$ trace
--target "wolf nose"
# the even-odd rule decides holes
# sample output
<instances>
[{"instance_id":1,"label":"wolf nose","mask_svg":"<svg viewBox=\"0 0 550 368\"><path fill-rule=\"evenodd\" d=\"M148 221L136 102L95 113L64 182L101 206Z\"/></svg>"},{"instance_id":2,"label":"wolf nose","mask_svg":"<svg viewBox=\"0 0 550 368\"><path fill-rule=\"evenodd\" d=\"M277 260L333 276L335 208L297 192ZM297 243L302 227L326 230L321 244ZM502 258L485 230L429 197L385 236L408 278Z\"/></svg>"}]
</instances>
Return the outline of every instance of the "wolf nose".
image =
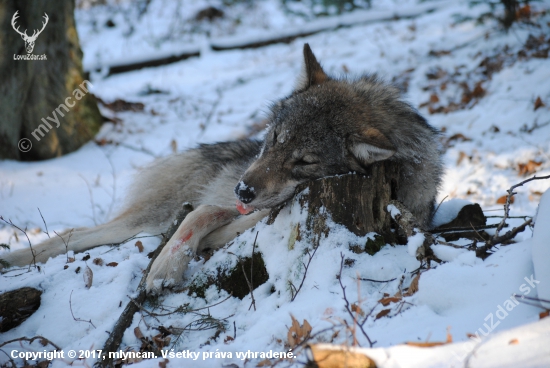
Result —
<instances>
[{"instance_id":1,"label":"wolf nose","mask_svg":"<svg viewBox=\"0 0 550 368\"><path fill-rule=\"evenodd\" d=\"M236 185L235 189L235 193L239 200L244 203L247 204L254 200L255 196L254 188L252 187L247 186L245 183L241 181Z\"/></svg>"}]
</instances>

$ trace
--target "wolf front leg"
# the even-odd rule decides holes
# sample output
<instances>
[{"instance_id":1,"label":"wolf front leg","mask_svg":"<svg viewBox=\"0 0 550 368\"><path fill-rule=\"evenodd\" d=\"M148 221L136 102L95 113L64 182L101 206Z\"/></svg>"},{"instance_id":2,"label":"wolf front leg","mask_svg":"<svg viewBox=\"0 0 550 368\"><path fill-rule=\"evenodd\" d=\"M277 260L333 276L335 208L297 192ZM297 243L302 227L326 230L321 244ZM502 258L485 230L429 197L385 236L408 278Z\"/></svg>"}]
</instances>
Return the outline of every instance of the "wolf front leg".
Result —
<instances>
[{"instance_id":1,"label":"wolf front leg","mask_svg":"<svg viewBox=\"0 0 550 368\"><path fill-rule=\"evenodd\" d=\"M155 293L161 291L164 286L171 286L180 283L190 260L195 256L201 239L213 231L233 221L239 214L236 208L222 207L210 205L202 205L188 215L165 246L153 264L147 279L147 291Z\"/></svg>"}]
</instances>

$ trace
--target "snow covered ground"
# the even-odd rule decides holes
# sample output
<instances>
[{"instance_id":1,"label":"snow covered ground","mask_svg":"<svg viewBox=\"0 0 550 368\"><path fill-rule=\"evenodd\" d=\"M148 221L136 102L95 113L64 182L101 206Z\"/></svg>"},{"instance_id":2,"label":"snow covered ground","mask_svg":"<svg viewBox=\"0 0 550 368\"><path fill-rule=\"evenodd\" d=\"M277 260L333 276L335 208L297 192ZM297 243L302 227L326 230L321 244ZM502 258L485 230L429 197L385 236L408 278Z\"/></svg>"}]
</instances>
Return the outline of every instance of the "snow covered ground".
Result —
<instances>
[{"instance_id":1,"label":"snow covered ground","mask_svg":"<svg viewBox=\"0 0 550 368\"><path fill-rule=\"evenodd\" d=\"M106 103L118 99L145 104L143 111L113 111L103 106L102 112L118 122L105 124L96 138L76 152L57 159L40 162L0 161L0 215L25 229L34 245L47 238L39 208L50 232L103 223L114 217L133 174L156 158L206 142L222 141L253 134L270 102L289 93L300 70L303 42L308 42L328 73L338 75L376 72L406 89L406 96L444 135L446 173L438 200L463 199L481 204L487 216L502 216L502 205L496 203L509 187L531 176L550 175L550 63L543 53L550 45L550 3L533 2L531 22L515 25L508 33L501 31L495 20L475 21L490 8L486 5L470 7L468 1L438 2L438 10L409 19L360 23L278 44L247 50L211 51L208 46L223 38L228 42L279 33L306 26L309 19L283 13L278 1L257 2L251 11L242 4L226 9L227 17L212 24L185 22L211 2L154 0L143 16L129 3L80 9L76 14L86 66L91 72L92 91ZM385 306L377 302L387 294L391 296L410 284L419 263L404 246L386 246L374 256L353 253L349 246L363 241L337 227L319 246L303 278L312 251L305 240L291 241L291 229L305 220L296 208L286 208L271 227L262 222L206 261L193 262L186 275L190 280L197 271L207 273L222 265L235 266L238 257L249 256L257 232L257 251L262 253L270 279L254 291L255 309L249 294L241 300L211 286L202 298L176 292L159 298L155 313L163 314L185 304L189 310L213 306L191 313L155 317L139 312L124 337L122 349L138 351L142 342L133 334L136 326L148 338L159 334L158 326L183 330L179 337L172 335L165 351L200 353L194 362L192 357L169 357L171 366L208 367L255 367L264 358L238 355L247 352L293 352L298 358L278 363L282 366L298 366L306 360L303 348L288 345L292 314L301 325L307 320L315 337L310 341L352 345L351 335L342 324L354 325L345 305L339 279L341 256L347 261L340 278L348 300L358 314L372 312L364 327L376 350L371 352L379 367L550 367L550 321L538 317L543 308L514 301L512 293L537 298L539 283L547 290L550 279L537 280L533 270L531 228L517 236L515 245L499 246L497 252L483 261L467 250L438 245L433 249L445 263L421 273L418 293ZM0 335L0 341L42 335L65 350L100 350L120 313L135 291L149 258L145 256L160 243L157 238L143 238L144 253L131 242L116 248L102 247L91 250L88 262L79 253L66 270L66 256L52 258L38 270L9 272L0 276L0 293L29 285L43 291L41 308L19 327ZM196 48L202 55L169 65L108 76L105 66L121 60L139 60L148 56ZM550 180L538 180L517 188L511 216L534 216L542 195L550 186ZM0 223L0 242L17 249L29 246L23 233ZM400 11L425 6L426 2L386 0L372 5L376 11ZM455 344L427 349L401 346L405 342L446 341L448 328ZM1 348L6 352L51 349L36 342L32 346L16 343ZM91 366L95 360L66 358L53 360L54 367L70 364ZM92 286L87 289L82 275L87 266L94 272ZM163 358L135 363L141 367L156 367ZM197 330L206 319L222 329ZM366 337L357 330L359 345L369 347ZM522 224L523 217L509 220L511 226ZM454 204L442 204L440 215ZM303 281L303 286L293 299L294 289ZM362 281L357 279L394 280L387 282ZM9 360L0 353L0 364ZM104 265L91 262L100 257ZM105 26L110 18L116 26Z\"/></svg>"}]
</instances>

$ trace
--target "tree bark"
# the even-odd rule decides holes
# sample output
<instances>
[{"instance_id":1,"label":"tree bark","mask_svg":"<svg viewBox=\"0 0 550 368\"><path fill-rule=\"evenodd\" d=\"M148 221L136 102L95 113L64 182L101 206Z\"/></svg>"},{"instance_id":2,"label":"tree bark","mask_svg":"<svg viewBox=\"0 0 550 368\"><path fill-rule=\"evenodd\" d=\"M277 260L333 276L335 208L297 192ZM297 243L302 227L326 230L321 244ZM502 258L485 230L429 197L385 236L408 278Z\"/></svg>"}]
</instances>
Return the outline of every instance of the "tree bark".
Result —
<instances>
[{"instance_id":1,"label":"tree bark","mask_svg":"<svg viewBox=\"0 0 550 368\"><path fill-rule=\"evenodd\" d=\"M395 163L388 160L371 165L367 170L366 174L349 174L324 178L303 184L298 187L293 201L299 201L301 208L307 208L306 230L311 233L314 246L317 246L322 236L327 236L329 229L326 222L329 217L336 223L344 226L351 232L359 236L363 236L372 232L376 233L383 237L384 244L398 242L396 234L392 229L392 220L390 215L387 211L387 206L391 200L395 200L399 182L399 166ZM368 243L364 251L370 252Z\"/></svg>"},{"instance_id":2,"label":"tree bark","mask_svg":"<svg viewBox=\"0 0 550 368\"><path fill-rule=\"evenodd\" d=\"M82 67L82 52L80 48L74 20L74 0L50 1L31 0L27 1L5 0L0 3L0 101L0 158L8 158L22 160L36 160L52 158L74 151L92 138L99 129L102 121L94 96L89 93ZM14 21L20 32L31 36L35 30L41 30L47 13L48 22L35 41L34 49L29 53L22 36L11 26L16 10L18 18ZM46 56L46 60L13 60L20 55Z\"/></svg>"}]
</instances>

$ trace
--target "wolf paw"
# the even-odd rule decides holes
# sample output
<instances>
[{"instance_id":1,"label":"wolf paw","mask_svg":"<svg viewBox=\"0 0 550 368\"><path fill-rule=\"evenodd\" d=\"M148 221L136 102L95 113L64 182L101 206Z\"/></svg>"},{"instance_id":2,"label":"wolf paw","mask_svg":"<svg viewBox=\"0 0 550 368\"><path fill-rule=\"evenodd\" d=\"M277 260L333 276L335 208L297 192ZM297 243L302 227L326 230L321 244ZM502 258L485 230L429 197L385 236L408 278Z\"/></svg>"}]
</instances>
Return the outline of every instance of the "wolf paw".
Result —
<instances>
[{"instance_id":1,"label":"wolf paw","mask_svg":"<svg viewBox=\"0 0 550 368\"><path fill-rule=\"evenodd\" d=\"M194 256L196 247L194 243L198 240L192 237L192 232L189 232L182 236L174 235L165 246L153 264L146 281L146 288L148 292L158 293L164 289L175 286L181 283L183 279L183 274L187 268L188 264Z\"/></svg>"},{"instance_id":2,"label":"wolf paw","mask_svg":"<svg viewBox=\"0 0 550 368\"><path fill-rule=\"evenodd\" d=\"M183 278L183 274L187 268L188 264L195 255L198 248L200 239L214 230L232 221L238 213L235 208L227 208L210 205L201 205L196 210L191 212L180 225L172 237L165 246L158 257L153 264L146 281L146 288L148 292L158 293L164 288L180 284Z\"/></svg>"}]
</instances>

